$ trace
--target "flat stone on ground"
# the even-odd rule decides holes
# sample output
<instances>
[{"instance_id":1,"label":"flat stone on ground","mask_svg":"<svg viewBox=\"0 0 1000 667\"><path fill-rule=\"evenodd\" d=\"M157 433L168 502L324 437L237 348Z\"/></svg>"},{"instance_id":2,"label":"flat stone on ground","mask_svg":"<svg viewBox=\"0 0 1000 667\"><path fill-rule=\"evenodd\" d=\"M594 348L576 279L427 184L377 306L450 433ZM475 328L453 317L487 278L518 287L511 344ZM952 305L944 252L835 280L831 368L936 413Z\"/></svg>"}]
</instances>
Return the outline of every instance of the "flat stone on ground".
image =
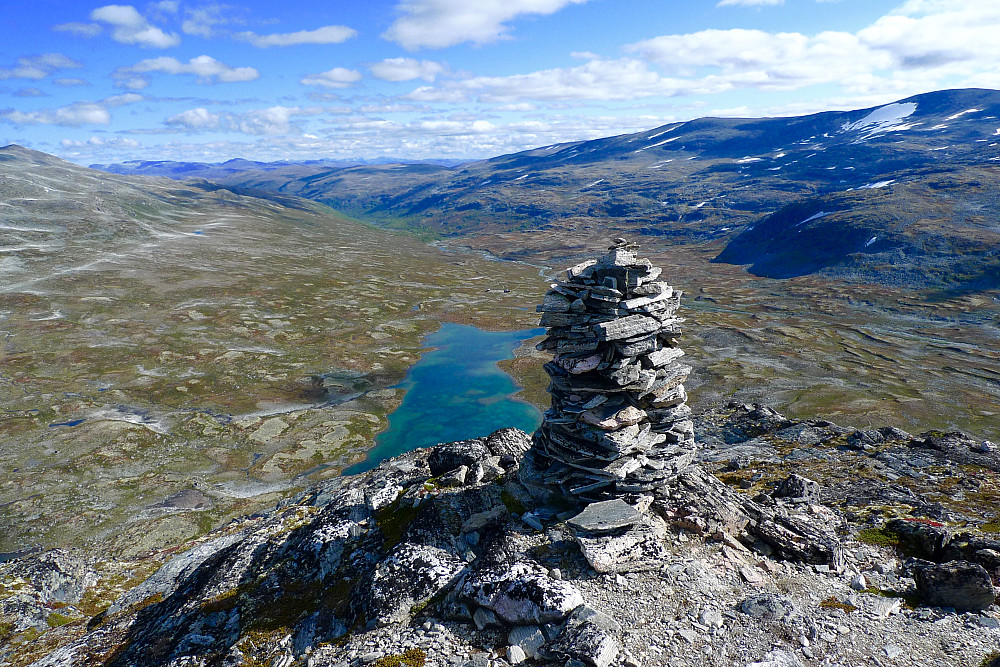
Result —
<instances>
[{"instance_id":1,"label":"flat stone on ground","mask_svg":"<svg viewBox=\"0 0 1000 667\"><path fill-rule=\"evenodd\" d=\"M600 533L613 531L629 527L639 522L642 516L640 512L620 498L590 504L581 512L567 521L568 525L582 531L594 533Z\"/></svg>"}]
</instances>

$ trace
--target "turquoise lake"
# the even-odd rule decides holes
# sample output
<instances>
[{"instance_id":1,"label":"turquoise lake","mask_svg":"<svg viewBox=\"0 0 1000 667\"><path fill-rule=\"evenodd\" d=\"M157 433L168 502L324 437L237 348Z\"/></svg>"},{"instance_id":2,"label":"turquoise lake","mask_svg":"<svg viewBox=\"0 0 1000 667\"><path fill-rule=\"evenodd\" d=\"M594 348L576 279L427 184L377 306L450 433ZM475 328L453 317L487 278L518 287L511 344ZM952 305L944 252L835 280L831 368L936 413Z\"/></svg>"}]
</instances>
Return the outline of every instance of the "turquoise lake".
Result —
<instances>
[{"instance_id":1,"label":"turquoise lake","mask_svg":"<svg viewBox=\"0 0 1000 667\"><path fill-rule=\"evenodd\" d=\"M407 390L399 408L389 415L389 428L376 438L375 445L366 460L345 470L343 474L355 474L372 469L384 460L414 449L445 442L485 436L500 428L517 427L531 434L541 422L541 413L534 406L510 397L519 389L510 376L497 367L497 361L512 358L514 349L524 340L544 333L544 329L509 332L488 332L466 325L444 323L438 331L424 338L427 349L397 387Z\"/></svg>"}]
</instances>

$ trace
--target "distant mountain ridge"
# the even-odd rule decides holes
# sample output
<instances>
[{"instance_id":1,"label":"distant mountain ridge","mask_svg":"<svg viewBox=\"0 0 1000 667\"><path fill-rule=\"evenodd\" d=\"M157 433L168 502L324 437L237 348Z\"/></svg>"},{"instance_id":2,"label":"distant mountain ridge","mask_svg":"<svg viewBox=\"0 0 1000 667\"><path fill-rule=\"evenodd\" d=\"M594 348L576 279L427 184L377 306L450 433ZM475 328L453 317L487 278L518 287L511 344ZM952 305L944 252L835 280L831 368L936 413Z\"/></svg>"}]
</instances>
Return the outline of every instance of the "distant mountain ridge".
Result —
<instances>
[{"instance_id":1,"label":"distant mountain ridge","mask_svg":"<svg viewBox=\"0 0 1000 667\"><path fill-rule=\"evenodd\" d=\"M431 164L443 166L454 166L465 162L458 160L404 160L393 158L380 158L372 160L356 159L335 160L331 159L322 159L295 161L284 160L268 162L234 158L220 163L159 160L135 160L114 164L90 164L89 168L121 175L134 175L161 176L178 179L198 178L213 179L251 170L264 172L279 171L284 173L301 175L362 165L395 164Z\"/></svg>"},{"instance_id":2,"label":"distant mountain ridge","mask_svg":"<svg viewBox=\"0 0 1000 667\"><path fill-rule=\"evenodd\" d=\"M926 93L878 107L787 118L742 119L704 118L666 125L639 133L548 146L453 167L431 164L327 166L321 164L252 168L244 160L209 179L237 192L298 195L373 221L459 237L526 231L559 232L599 226L622 233L688 243L728 243L717 260L748 265L755 274L782 278L819 272L849 279L951 288L999 285L998 230L990 221L1000 218L1000 205L996 197L1000 159L1000 90L964 89ZM511 256L530 252L512 247ZM820 210L828 214L805 220Z\"/></svg>"}]
</instances>

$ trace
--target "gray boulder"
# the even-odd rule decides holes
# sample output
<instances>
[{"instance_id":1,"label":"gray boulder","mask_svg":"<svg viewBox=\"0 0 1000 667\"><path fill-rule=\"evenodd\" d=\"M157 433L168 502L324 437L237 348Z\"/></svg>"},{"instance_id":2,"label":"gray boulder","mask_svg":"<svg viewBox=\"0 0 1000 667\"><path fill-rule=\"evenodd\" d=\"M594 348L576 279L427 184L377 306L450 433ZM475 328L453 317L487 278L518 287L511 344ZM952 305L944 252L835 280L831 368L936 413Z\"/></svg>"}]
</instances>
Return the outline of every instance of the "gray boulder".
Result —
<instances>
[{"instance_id":1,"label":"gray boulder","mask_svg":"<svg viewBox=\"0 0 1000 667\"><path fill-rule=\"evenodd\" d=\"M571 611L584 603L580 590L568 582L551 579L545 570L539 566L525 562L520 562L509 566L487 567L473 573L465 581L459 593L465 601L491 610L506 623L514 625L539 624L562 621Z\"/></svg>"},{"instance_id":2,"label":"gray boulder","mask_svg":"<svg viewBox=\"0 0 1000 667\"><path fill-rule=\"evenodd\" d=\"M408 621L414 608L426 603L443 589L450 585L465 566L465 562L447 552L432 546L404 543L399 545L381 562L377 565L370 581L367 602L369 618L379 625Z\"/></svg>"},{"instance_id":3,"label":"gray boulder","mask_svg":"<svg viewBox=\"0 0 1000 667\"><path fill-rule=\"evenodd\" d=\"M785 650L778 649L770 652L764 656L761 660L746 664L746 667L802 667L802 663L798 659L795 654Z\"/></svg>"},{"instance_id":4,"label":"gray boulder","mask_svg":"<svg viewBox=\"0 0 1000 667\"><path fill-rule=\"evenodd\" d=\"M772 495L776 498L787 498L794 501L816 503L820 501L821 488L819 484L814 481L796 474L792 474L778 485Z\"/></svg>"},{"instance_id":5,"label":"gray boulder","mask_svg":"<svg viewBox=\"0 0 1000 667\"><path fill-rule=\"evenodd\" d=\"M86 590L97 582L97 575L85 560L59 548L36 555L13 561L0 569L0 574L6 577L19 577L27 580L43 603L74 603L79 601Z\"/></svg>"},{"instance_id":6,"label":"gray boulder","mask_svg":"<svg viewBox=\"0 0 1000 667\"><path fill-rule=\"evenodd\" d=\"M744 599L738 606L739 611L753 618L764 621L789 623L799 615L791 600L776 594L757 594Z\"/></svg>"},{"instance_id":7,"label":"gray boulder","mask_svg":"<svg viewBox=\"0 0 1000 667\"><path fill-rule=\"evenodd\" d=\"M944 550L948 547L951 537L949 531L941 525L921 520L893 519L886 524L886 529L897 536L900 541L900 546L904 553L931 560L944 560Z\"/></svg>"},{"instance_id":8,"label":"gray boulder","mask_svg":"<svg viewBox=\"0 0 1000 667\"><path fill-rule=\"evenodd\" d=\"M914 574L917 589L924 603L931 606L951 607L959 611L975 611L987 609L995 600L995 592L988 572L980 565L965 561L952 561L947 563L922 566L915 569Z\"/></svg>"},{"instance_id":9,"label":"gray boulder","mask_svg":"<svg viewBox=\"0 0 1000 667\"><path fill-rule=\"evenodd\" d=\"M508 643L512 646L517 646L522 650L527 658L534 659L538 655L539 650L546 641L542 628L536 625L527 625L525 626L516 626L510 630L508 637Z\"/></svg>"},{"instance_id":10,"label":"gray boulder","mask_svg":"<svg viewBox=\"0 0 1000 667\"><path fill-rule=\"evenodd\" d=\"M613 572L629 572L659 569L668 557L664 542L664 538L667 531L665 523L651 521L649 525L643 524L618 534L593 535L574 529L573 536L585 558L595 571L604 573Z\"/></svg>"},{"instance_id":11,"label":"gray boulder","mask_svg":"<svg viewBox=\"0 0 1000 667\"><path fill-rule=\"evenodd\" d=\"M473 469L490 456L490 451L486 446L483 439L478 438L469 440L457 441L438 445L434 447L428 460L431 474L436 477L443 475L464 466L469 469Z\"/></svg>"},{"instance_id":12,"label":"gray boulder","mask_svg":"<svg viewBox=\"0 0 1000 667\"><path fill-rule=\"evenodd\" d=\"M561 634L543 649L546 655L565 660L578 660L594 667L609 667L618 657L622 649L620 638L622 628L613 618L586 605L580 605L569 617Z\"/></svg>"},{"instance_id":13,"label":"gray boulder","mask_svg":"<svg viewBox=\"0 0 1000 667\"><path fill-rule=\"evenodd\" d=\"M485 445L493 456L501 457L507 455L520 459L531 446L531 438L527 433L515 428L503 428L492 433L485 439Z\"/></svg>"}]
</instances>

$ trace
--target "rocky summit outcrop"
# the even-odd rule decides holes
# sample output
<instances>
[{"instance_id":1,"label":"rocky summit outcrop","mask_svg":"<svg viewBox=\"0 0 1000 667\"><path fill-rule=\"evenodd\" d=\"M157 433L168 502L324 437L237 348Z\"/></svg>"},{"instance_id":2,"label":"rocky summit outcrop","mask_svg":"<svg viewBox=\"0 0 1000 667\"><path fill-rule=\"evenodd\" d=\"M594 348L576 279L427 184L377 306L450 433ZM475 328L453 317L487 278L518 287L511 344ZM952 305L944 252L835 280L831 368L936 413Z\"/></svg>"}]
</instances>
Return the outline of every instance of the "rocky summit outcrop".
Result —
<instances>
[{"instance_id":1,"label":"rocky summit outcrop","mask_svg":"<svg viewBox=\"0 0 1000 667\"><path fill-rule=\"evenodd\" d=\"M929 436L899 438L866 452L855 447L860 432L823 421L797 422L761 406L733 404L693 416L696 436L705 445L690 466L665 489L633 500L616 498L580 506L552 497L542 502L534 493L525 460L532 438L514 429L404 454L363 475L332 479L268 512L237 521L200 541L131 561L103 562L64 552L47 552L0 564L0 665L219 666L264 665L326 667L409 664L442 667L505 667L518 664L605 667L732 665L869 665L977 665L1000 643L1000 612L993 602L1000 563L1000 542L970 530L974 518L949 509L948 524L914 516L938 486L919 487L919 468L906 468L897 453L914 449ZM835 473L891 454L897 472L910 474L912 492L891 503L899 477L886 472L835 484ZM864 517L859 509L878 486L883 503ZM938 467L966 452L934 449ZM814 481L822 455L831 458L823 484ZM795 468L812 476L779 473L786 457ZM884 522L890 510L905 516Z\"/></svg>"},{"instance_id":2,"label":"rocky summit outcrop","mask_svg":"<svg viewBox=\"0 0 1000 667\"><path fill-rule=\"evenodd\" d=\"M293 667L508 667L523 663L555 667L925 665L985 665L1000 644L1000 609L995 605L1000 564L998 448L956 432L913 436L894 428L854 430L820 419L795 421L766 406L734 403L691 416L679 387L688 370L677 362L675 294L627 243L617 243L602 260L578 268L546 298L552 381L553 406L535 436L513 429L406 453L360 475L330 479L267 512L235 521L204 539L131 560L109 562L58 551L22 556L0 565L0 665L46 667Z\"/></svg>"},{"instance_id":3,"label":"rocky summit outcrop","mask_svg":"<svg viewBox=\"0 0 1000 667\"><path fill-rule=\"evenodd\" d=\"M662 270L637 257L637 246L618 238L605 256L567 269L566 280L552 285L540 307L540 324L548 328L547 337L537 348L556 352L553 361L544 366L550 377L551 408L545 413L528 463L537 471L537 481L558 489L567 497L593 500L606 499L625 494L643 494L663 487L688 466L694 456L694 432L683 384L692 368L679 362L684 353L676 344L683 319L676 316L682 293L659 279Z\"/></svg>"}]
</instances>

